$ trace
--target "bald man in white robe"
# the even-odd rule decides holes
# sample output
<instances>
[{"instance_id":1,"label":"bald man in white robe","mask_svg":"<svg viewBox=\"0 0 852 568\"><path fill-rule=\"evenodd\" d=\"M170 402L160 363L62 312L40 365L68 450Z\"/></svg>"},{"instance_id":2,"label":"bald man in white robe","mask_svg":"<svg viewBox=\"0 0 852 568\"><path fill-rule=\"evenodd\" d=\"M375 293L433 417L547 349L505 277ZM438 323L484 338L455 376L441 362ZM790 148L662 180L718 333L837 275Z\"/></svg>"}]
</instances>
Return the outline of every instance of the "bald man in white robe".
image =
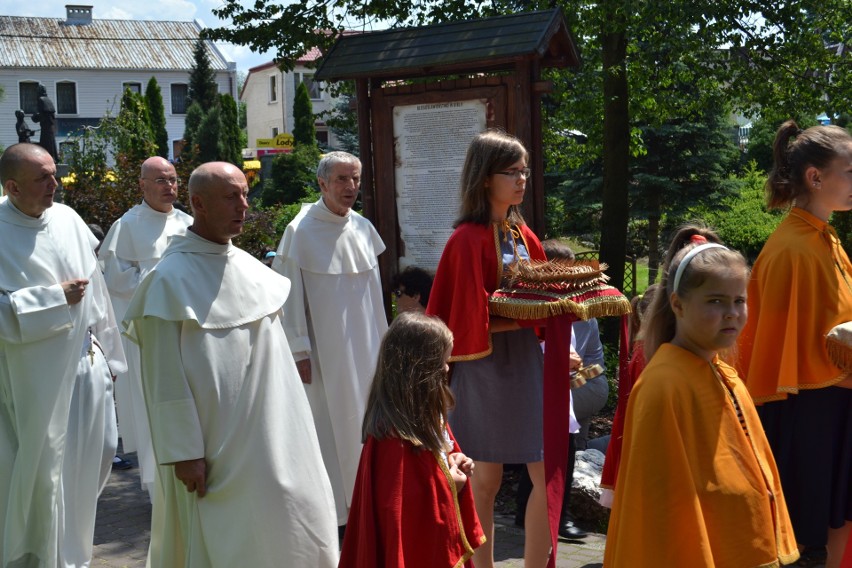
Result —
<instances>
[{"instance_id":1,"label":"bald man in white robe","mask_svg":"<svg viewBox=\"0 0 852 568\"><path fill-rule=\"evenodd\" d=\"M84 567L90 564L97 497L108 473L107 464L116 445L110 368L121 372L125 363L107 292L93 251L97 243L85 223L72 209L52 201L57 186L55 162L45 150L32 144L18 144L8 147L0 159L0 182L8 199L0 203L0 240L5 248L0 256L0 564L4 567Z\"/></svg>"},{"instance_id":2,"label":"bald man in white robe","mask_svg":"<svg viewBox=\"0 0 852 568\"><path fill-rule=\"evenodd\" d=\"M184 234L192 221L192 217L172 206L177 198L179 182L174 166L162 157L152 157L143 162L139 179L142 201L129 210L111 226L99 250L99 260L112 301L115 314L119 321L123 319L131 298L142 280L160 260L172 235ZM141 482L152 497L156 466L142 388L138 346L125 338L124 347L129 370L116 378L116 394L119 425L124 453L137 452Z\"/></svg>"},{"instance_id":3,"label":"bald man in white robe","mask_svg":"<svg viewBox=\"0 0 852 568\"><path fill-rule=\"evenodd\" d=\"M234 245L230 239L241 233L247 208L247 183L241 170L229 164L216 162L202 165L191 176L189 184L194 220L186 235L173 237L161 261L142 282L129 307L124 322L128 335L140 344L143 386L152 432L153 445L158 465L148 565L175 568L194 568L247 566L332 568L338 564L338 546L331 488L324 469L308 403L285 339L282 308L290 288L289 282Z\"/></svg>"}]
</instances>

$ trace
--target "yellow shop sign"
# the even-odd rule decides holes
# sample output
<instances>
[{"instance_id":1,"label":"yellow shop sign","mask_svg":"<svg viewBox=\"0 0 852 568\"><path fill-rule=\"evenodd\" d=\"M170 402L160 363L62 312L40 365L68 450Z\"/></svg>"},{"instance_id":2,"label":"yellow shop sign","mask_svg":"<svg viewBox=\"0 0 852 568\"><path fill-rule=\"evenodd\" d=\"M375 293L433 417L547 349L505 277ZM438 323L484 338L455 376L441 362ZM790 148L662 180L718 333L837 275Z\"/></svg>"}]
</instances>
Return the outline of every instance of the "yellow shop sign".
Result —
<instances>
[{"instance_id":1,"label":"yellow shop sign","mask_svg":"<svg viewBox=\"0 0 852 568\"><path fill-rule=\"evenodd\" d=\"M286 133L282 133L273 138L256 139L256 148L294 148L294 139L292 134Z\"/></svg>"}]
</instances>

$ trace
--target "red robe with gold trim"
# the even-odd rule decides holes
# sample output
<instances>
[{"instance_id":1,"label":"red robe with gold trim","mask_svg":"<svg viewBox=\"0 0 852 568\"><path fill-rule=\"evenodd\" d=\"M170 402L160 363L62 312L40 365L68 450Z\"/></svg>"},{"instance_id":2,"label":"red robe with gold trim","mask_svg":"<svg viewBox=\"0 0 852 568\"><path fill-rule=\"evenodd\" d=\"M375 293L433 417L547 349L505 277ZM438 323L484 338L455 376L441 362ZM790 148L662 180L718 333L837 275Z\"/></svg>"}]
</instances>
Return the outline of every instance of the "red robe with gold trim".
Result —
<instances>
[{"instance_id":1,"label":"red robe with gold trim","mask_svg":"<svg viewBox=\"0 0 852 568\"><path fill-rule=\"evenodd\" d=\"M487 356L491 353L488 304L489 297L500 285L503 274L502 255L498 254L499 248L499 233L495 224L481 225L473 223L462 223L452 234L443 251L431 292L426 313L440 317L454 334L454 346L450 361L476 360ZM546 260L540 241L526 225L518 225L518 230L532 260Z\"/></svg>"},{"instance_id":2,"label":"red robe with gold trim","mask_svg":"<svg viewBox=\"0 0 852 568\"><path fill-rule=\"evenodd\" d=\"M444 457L416 447L410 442L397 438L376 439L370 436L363 447L339 567L344 568L413 568L474 567L470 559L476 547L486 541L476 513L469 481L458 493ZM450 433L453 445L452 453L460 451L457 443Z\"/></svg>"}]
</instances>

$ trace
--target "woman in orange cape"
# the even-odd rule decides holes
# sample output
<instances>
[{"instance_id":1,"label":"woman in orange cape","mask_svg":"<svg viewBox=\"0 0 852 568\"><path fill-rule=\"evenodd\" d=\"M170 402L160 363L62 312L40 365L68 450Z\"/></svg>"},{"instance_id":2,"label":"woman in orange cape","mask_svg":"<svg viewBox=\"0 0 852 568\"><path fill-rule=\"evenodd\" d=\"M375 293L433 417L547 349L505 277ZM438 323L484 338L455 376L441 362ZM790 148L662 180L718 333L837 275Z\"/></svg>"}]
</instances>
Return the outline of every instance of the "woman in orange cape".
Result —
<instances>
[{"instance_id":1,"label":"woman in orange cape","mask_svg":"<svg viewBox=\"0 0 852 568\"><path fill-rule=\"evenodd\" d=\"M826 556L826 568L838 568L852 528L852 382L829 358L824 337L835 325L852 320L852 266L828 220L833 211L852 210L852 139L845 129L834 126L816 126L803 131L791 120L779 128L774 147L775 165L766 182L769 208L793 207L768 240L755 263L749 287L749 321L740 340L740 367L751 395L760 406L758 411L776 457L798 542L805 558Z\"/></svg>"}]
</instances>

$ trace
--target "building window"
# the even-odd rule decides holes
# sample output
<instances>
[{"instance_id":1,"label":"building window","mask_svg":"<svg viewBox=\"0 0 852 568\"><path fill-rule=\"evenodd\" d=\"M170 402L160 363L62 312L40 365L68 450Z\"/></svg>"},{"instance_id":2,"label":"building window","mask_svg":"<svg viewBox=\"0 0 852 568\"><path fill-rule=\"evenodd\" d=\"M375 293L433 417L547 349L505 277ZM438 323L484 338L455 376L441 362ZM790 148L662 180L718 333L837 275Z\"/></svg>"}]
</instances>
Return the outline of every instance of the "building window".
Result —
<instances>
[{"instance_id":1,"label":"building window","mask_svg":"<svg viewBox=\"0 0 852 568\"><path fill-rule=\"evenodd\" d=\"M269 102L277 102L277 79L276 75L269 76Z\"/></svg>"},{"instance_id":2,"label":"building window","mask_svg":"<svg viewBox=\"0 0 852 568\"><path fill-rule=\"evenodd\" d=\"M188 93L188 85L176 83L171 85L171 114L186 114Z\"/></svg>"},{"instance_id":3,"label":"building window","mask_svg":"<svg viewBox=\"0 0 852 568\"><path fill-rule=\"evenodd\" d=\"M19 95L20 109L26 114L32 114L37 113L38 89L39 82L27 81L19 83Z\"/></svg>"},{"instance_id":4,"label":"building window","mask_svg":"<svg viewBox=\"0 0 852 568\"><path fill-rule=\"evenodd\" d=\"M329 132L326 130L322 130L318 128L315 131L316 140L319 144L324 146L328 146L329 140Z\"/></svg>"},{"instance_id":5,"label":"building window","mask_svg":"<svg viewBox=\"0 0 852 568\"><path fill-rule=\"evenodd\" d=\"M271 131L272 133L271 137L274 138L278 136L279 132L279 128L277 127L272 127Z\"/></svg>"},{"instance_id":6,"label":"building window","mask_svg":"<svg viewBox=\"0 0 852 568\"><path fill-rule=\"evenodd\" d=\"M136 94L142 94L142 87L141 83L137 82L123 82L122 85L122 92L128 89L132 92Z\"/></svg>"},{"instance_id":7,"label":"building window","mask_svg":"<svg viewBox=\"0 0 852 568\"><path fill-rule=\"evenodd\" d=\"M57 114L77 114L76 83L69 81L61 81L56 83L56 110Z\"/></svg>"},{"instance_id":8,"label":"building window","mask_svg":"<svg viewBox=\"0 0 852 568\"><path fill-rule=\"evenodd\" d=\"M321 89L321 82L313 80L314 76L313 74L303 73L294 73L294 88L298 88L300 83L304 82L308 90L311 100L319 100L322 98Z\"/></svg>"}]
</instances>

